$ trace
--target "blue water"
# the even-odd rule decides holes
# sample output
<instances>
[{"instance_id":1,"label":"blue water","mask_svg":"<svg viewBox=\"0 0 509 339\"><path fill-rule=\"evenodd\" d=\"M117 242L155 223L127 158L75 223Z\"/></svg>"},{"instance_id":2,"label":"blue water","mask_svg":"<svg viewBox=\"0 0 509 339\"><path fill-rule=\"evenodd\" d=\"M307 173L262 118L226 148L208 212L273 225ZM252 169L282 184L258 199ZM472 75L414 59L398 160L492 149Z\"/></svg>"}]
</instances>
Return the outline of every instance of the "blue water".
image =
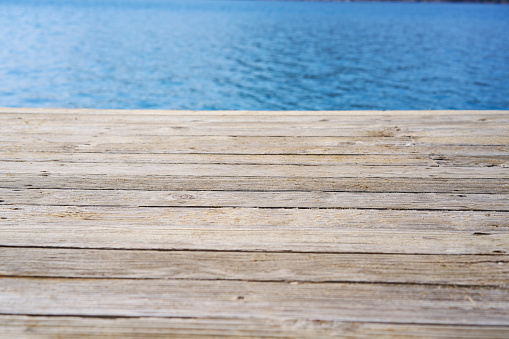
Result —
<instances>
[{"instance_id":1,"label":"blue water","mask_svg":"<svg viewBox=\"0 0 509 339\"><path fill-rule=\"evenodd\" d=\"M193 0L37 0L12 1L0 0L0 106L113 108L295 110L398 109L509 109L509 5L405 3L363 3Z\"/></svg>"}]
</instances>

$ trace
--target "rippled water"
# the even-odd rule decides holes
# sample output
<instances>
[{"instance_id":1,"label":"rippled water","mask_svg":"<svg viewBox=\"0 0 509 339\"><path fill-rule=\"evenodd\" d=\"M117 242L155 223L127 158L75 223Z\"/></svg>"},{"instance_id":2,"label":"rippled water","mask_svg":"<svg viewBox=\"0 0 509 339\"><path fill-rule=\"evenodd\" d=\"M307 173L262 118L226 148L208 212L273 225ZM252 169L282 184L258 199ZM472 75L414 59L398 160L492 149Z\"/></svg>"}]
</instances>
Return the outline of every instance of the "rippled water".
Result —
<instances>
[{"instance_id":1,"label":"rippled water","mask_svg":"<svg viewBox=\"0 0 509 339\"><path fill-rule=\"evenodd\" d=\"M358 3L194 0L98 0L10 1L0 0L0 106L192 109L308 110L353 109L509 109L509 5L402 3Z\"/></svg>"}]
</instances>

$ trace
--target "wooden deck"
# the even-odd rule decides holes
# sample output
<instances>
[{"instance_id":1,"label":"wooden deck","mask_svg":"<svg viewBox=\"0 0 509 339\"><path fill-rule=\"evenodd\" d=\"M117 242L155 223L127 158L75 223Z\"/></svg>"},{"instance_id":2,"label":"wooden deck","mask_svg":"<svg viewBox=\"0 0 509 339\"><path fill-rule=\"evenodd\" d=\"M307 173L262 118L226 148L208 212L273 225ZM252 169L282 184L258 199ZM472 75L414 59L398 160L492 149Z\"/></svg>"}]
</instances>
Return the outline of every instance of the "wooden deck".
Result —
<instances>
[{"instance_id":1,"label":"wooden deck","mask_svg":"<svg viewBox=\"0 0 509 339\"><path fill-rule=\"evenodd\" d=\"M329 112L188 112L22 109L3 108L0 113L0 338L97 336L118 337L283 337L436 337L509 338L509 111Z\"/></svg>"}]
</instances>

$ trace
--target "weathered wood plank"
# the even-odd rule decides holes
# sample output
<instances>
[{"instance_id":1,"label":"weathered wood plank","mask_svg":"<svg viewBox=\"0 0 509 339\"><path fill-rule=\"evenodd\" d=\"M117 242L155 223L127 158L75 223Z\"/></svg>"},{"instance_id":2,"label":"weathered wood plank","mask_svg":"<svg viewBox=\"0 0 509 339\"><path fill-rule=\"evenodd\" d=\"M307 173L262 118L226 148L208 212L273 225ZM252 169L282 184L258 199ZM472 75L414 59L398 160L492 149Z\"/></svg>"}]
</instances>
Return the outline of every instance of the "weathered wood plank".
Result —
<instances>
[{"instance_id":1,"label":"weathered wood plank","mask_svg":"<svg viewBox=\"0 0 509 339\"><path fill-rule=\"evenodd\" d=\"M114 163L137 164L233 164L256 165L274 165L345 166L349 165L362 166L423 166L474 167L491 167L496 166L505 167L509 166L509 155L500 155L496 156L484 155L477 156L473 155L448 155L442 154L430 155L410 154L400 155L396 154L392 155L311 155L259 155L209 154L139 154L89 153L41 152L26 150L21 150L17 152L5 152L0 148L0 162L44 162L67 163L96 163L107 164Z\"/></svg>"},{"instance_id":2,"label":"weathered wood plank","mask_svg":"<svg viewBox=\"0 0 509 339\"><path fill-rule=\"evenodd\" d=\"M509 318L509 290L486 287L457 287L399 284L298 283L183 280L132 280L118 279L113 282L107 279L0 278L0 314L92 316L145 316L201 318L208 317L294 319L337 321L388 322L421 324L507 325Z\"/></svg>"},{"instance_id":3,"label":"weathered wood plank","mask_svg":"<svg viewBox=\"0 0 509 339\"><path fill-rule=\"evenodd\" d=\"M9 129L5 131L4 136L20 134L36 137L54 134L58 128L58 134L64 136L105 134L119 136L163 136L176 135L185 136L291 136L314 137L320 136L349 137L463 137L481 137L492 136L505 137L507 133L507 124L494 122L486 123L481 123L482 128L479 128L480 121L464 122L443 122L438 125L426 125L400 121L399 126L392 121L374 121L368 125L364 122L343 122L331 125L331 121L320 121L302 122L297 124L285 122L234 122L226 121L222 122L194 121L170 122L154 124L147 122L143 124L143 128L133 131L131 126L125 122L115 123L105 121L102 125L94 121L55 121L47 120L35 121L28 119L13 119L5 122Z\"/></svg>"},{"instance_id":4,"label":"weathered wood plank","mask_svg":"<svg viewBox=\"0 0 509 339\"><path fill-rule=\"evenodd\" d=\"M228 191L334 191L343 192L413 193L500 194L507 194L509 190L509 181L502 179L491 179L477 178L473 179L435 178L420 178L413 180L406 178L325 178L295 177L215 177L205 176L201 177L193 176L140 176L124 175L120 177L101 176L84 174L80 175L58 175L40 172L31 174L8 173L1 176L0 187L13 189L28 188L51 189L92 189L115 190L143 190L147 191L160 190L170 191L203 190Z\"/></svg>"},{"instance_id":5,"label":"weathered wood plank","mask_svg":"<svg viewBox=\"0 0 509 339\"><path fill-rule=\"evenodd\" d=\"M505 137L509 120L505 114L476 116L432 116L426 115L416 118L412 116L374 116L368 118L364 116L284 116L274 115L252 116L196 116L183 114L179 116L152 116L138 115L130 113L115 116L103 115L104 116L63 114L13 116L0 114L0 119L5 130L2 135L14 137L20 134L30 135L39 131L43 137L44 133L54 134L56 128L59 134L68 137L86 134L100 136L105 134L115 136L160 136L183 135L264 136L303 136L366 137L437 137L452 136L461 137ZM132 124L139 127L135 132L131 128Z\"/></svg>"},{"instance_id":6,"label":"weathered wood plank","mask_svg":"<svg viewBox=\"0 0 509 339\"><path fill-rule=\"evenodd\" d=\"M216 228L227 230L292 230L291 234L299 229L368 230L387 231L392 234L401 232L422 231L434 232L443 231L453 232L458 231L470 233L490 233L494 231L509 232L509 212L454 211L375 210L337 209L270 209L248 208L149 208L96 207L20 205L14 206L0 205L0 221L5 232L9 227L20 227L22 223L27 229L32 227L37 231L50 226L64 230L71 225L74 233L78 229L97 225L127 230L131 227L137 227L177 229L207 229L212 231Z\"/></svg>"},{"instance_id":7,"label":"weathered wood plank","mask_svg":"<svg viewBox=\"0 0 509 339\"><path fill-rule=\"evenodd\" d=\"M412 146L437 145L482 146L507 146L509 142L509 137L488 135L480 136L457 136L413 137L409 136L397 137L330 136L303 137L299 136L273 136L269 135L259 136L226 136L206 135L202 136L172 135L138 135L134 134L121 136L110 134L74 134L64 135L52 133L48 134L22 134L16 133L11 135L2 133L0 137L0 142L10 145L19 143L24 144L56 145L63 144L73 144L92 151L96 147L107 145L128 145L137 144L146 146L150 145L155 148L160 147L174 146L183 147L188 143L193 147L198 144L207 142L218 147L223 143L223 147L249 147L253 148L265 145L284 146L290 150L305 147L322 147L326 149L332 149L346 146L381 147L391 147L395 148L403 146L408 150L420 149ZM288 151L286 153L300 153Z\"/></svg>"},{"instance_id":8,"label":"weathered wood plank","mask_svg":"<svg viewBox=\"0 0 509 339\"><path fill-rule=\"evenodd\" d=\"M263 135L270 135L271 131L280 128L288 128L296 131L308 129L355 129L363 135L382 137L395 134L406 130L412 132L441 130L445 128L453 133L453 129L471 129L475 133L474 128L487 129L505 129L509 123L509 119L503 110L495 114L481 112L485 114L460 114L456 115L440 114L403 115L385 114L353 115L343 114L336 112L331 114L287 115L282 112L259 115L223 115L217 112L203 112L199 114L183 111L177 114L137 114L132 111L125 111L115 114L60 113L50 114L0 114L0 120L8 132L14 127L31 130L47 126L62 127L62 133L68 128L82 127L86 130L92 128L99 132L109 132L113 133L117 130L134 125L141 127L131 132L135 134L142 134L151 130L170 128L167 132L177 133L182 132L189 128L217 130L224 128L252 129L267 130ZM365 134L365 130L372 133Z\"/></svg>"},{"instance_id":9,"label":"weathered wood plank","mask_svg":"<svg viewBox=\"0 0 509 339\"><path fill-rule=\"evenodd\" d=\"M21 150L17 152L5 152L0 148L0 162L44 162L67 163L86 163L109 164L117 163L130 164L211 164L250 165L296 165L319 166L345 166L349 165L360 166L384 166L388 165L397 166L437 166L438 162L428 155L411 154L405 155L308 155L273 155L201 154L120 154L87 153L41 152L27 150ZM506 160L509 164L509 155L505 156L491 156L469 157L461 163L470 162L474 168L478 163L499 164ZM443 155L435 157L442 162L455 160L455 158Z\"/></svg>"},{"instance_id":10,"label":"weathered wood plank","mask_svg":"<svg viewBox=\"0 0 509 339\"><path fill-rule=\"evenodd\" d=\"M407 117L418 116L428 116L432 117L449 116L490 115L505 114L504 110L402 110L385 110L381 111L377 110L365 111L352 110L344 111L260 111L238 110L231 111L227 110L207 111L197 110L151 110L147 109L137 110L109 109L57 108L36 108L0 107L0 112L2 115L17 114L61 114L65 115L76 114L81 114L89 116L98 115L102 116L109 115L125 115L127 111L131 115L140 115L155 116L159 115L168 116L191 116L195 115L202 116L253 116L257 117L262 116L274 116L278 117L291 116L352 116L369 117L381 115L382 116L403 116Z\"/></svg>"},{"instance_id":11,"label":"weathered wood plank","mask_svg":"<svg viewBox=\"0 0 509 339\"><path fill-rule=\"evenodd\" d=\"M3 126L24 126L28 128L52 125L57 126L79 126L99 128L105 127L113 129L125 126L133 125L145 127L176 127L174 131L182 127L229 127L237 125L241 128L267 128L271 129L286 126L298 129L306 127L315 128L348 128L370 129L387 128L391 131L397 132L400 128L409 128L419 130L431 130L443 128L468 128L481 127L492 128L503 127L509 123L509 119L505 113L495 114L424 115L386 115L374 114L369 116L332 114L333 115L290 115L278 114L252 115L193 114L185 111L178 115L166 114L156 114L152 115L136 114L131 111L125 111L119 114L78 114L74 113L36 114L31 113L9 114L0 114L0 120ZM144 133L137 129L132 133Z\"/></svg>"},{"instance_id":12,"label":"weathered wood plank","mask_svg":"<svg viewBox=\"0 0 509 339\"><path fill-rule=\"evenodd\" d=\"M33 248L0 248L0 276L96 278L178 279L274 281L330 282L401 283L493 286L509 288L509 255L484 256L466 255L425 255L347 254L223 252L175 251L97 250Z\"/></svg>"},{"instance_id":13,"label":"weathered wood plank","mask_svg":"<svg viewBox=\"0 0 509 339\"><path fill-rule=\"evenodd\" d=\"M441 166L449 166L456 167L461 166L472 167L476 166L485 167L489 167L498 166L504 168L509 168L509 156L499 155L501 156L481 156L459 155L454 156L442 155L432 155L431 158L437 163Z\"/></svg>"},{"instance_id":14,"label":"weathered wood plank","mask_svg":"<svg viewBox=\"0 0 509 339\"><path fill-rule=\"evenodd\" d=\"M175 336L181 338L209 338L215 336L230 338L328 338L334 337L357 338L392 338L396 337L415 338L428 338L432 337L449 338L468 338L477 339L488 338L492 339L509 337L509 327L503 326L450 325L381 323L311 320L305 319L293 320L289 319L251 318L192 318L188 319L178 318L157 318L153 317L135 318L103 318L59 317L3 315L0 319L0 325L4 334L12 338L22 338L89 337L126 338L166 338Z\"/></svg>"},{"instance_id":15,"label":"weathered wood plank","mask_svg":"<svg viewBox=\"0 0 509 339\"><path fill-rule=\"evenodd\" d=\"M481 155L501 155L506 156L509 152L509 144L492 145L436 144L416 143L409 139L387 140L391 138L379 138L368 141L339 141L332 137L326 138L274 137L261 138L251 137L233 137L211 136L194 137L182 136L171 136L173 137L131 138L100 138L72 138L75 140L68 140L62 137L60 141L35 140L2 140L2 147L4 151L11 152L24 151L37 145L37 151L42 152L109 153L148 154L197 154L201 153L216 154L326 154L334 155L351 154L418 154L439 155L443 154L454 155L460 154Z\"/></svg>"},{"instance_id":16,"label":"weathered wood plank","mask_svg":"<svg viewBox=\"0 0 509 339\"><path fill-rule=\"evenodd\" d=\"M509 223L508 213L387 211L381 210L289 210L173 208L169 209L139 208L70 208L51 206L2 206L0 246L33 246L87 248L185 250L244 251L275 251L359 253L456 254L494 254L509 253Z\"/></svg>"},{"instance_id":17,"label":"weathered wood plank","mask_svg":"<svg viewBox=\"0 0 509 339\"><path fill-rule=\"evenodd\" d=\"M86 206L163 207L233 207L256 208L350 208L354 209L441 210L509 211L509 196L505 194L457 194L435 193L369 193L347 192L254 192L232 191L148 191L126 190L86 190L38 189L10 189L0 188L0 204L9 205L22 205L26 204L72 206Z\"/></svg>"},{"instance_id":18,"label":"weathered wood plank","mask_svg":"<svg viewBox=\"0 0 509 339\"><path fill-rule=\"evenodd\" d=\"M255 227L240 230L204 227L189 229L178 229L171 227L134 226L127 228L93 225L76 228L69 225L65 228L53 226L31 227L14 225L2 228L2 237L0 245L25 247L32 246L86 248L95 249L146 249L169 250L248 251L284 251L307 252L362 253L448 254L492 254L509 253L509 236L507 232L478 233L435 231L427 231L399 232L396 237L392 231L365 231L361 230L266 228Z\"/></svg>"},{"instance_id":19,"label":"weathered wood plank","mask_svg":"<svg viewBox=\"0 0 509 339\"><path fill-rule=\"evenodd\" d=\"M465 179L486 178L509 179L509 169L501 167L480 168L476 167L423 167L416 168L409 166L325 166L277 165L188 164L137 164L111 163L106 165L94 163L70 163L38 162L34 163L24 162L0 162L0 176L15 173L16 175L23 174L38 173L62 175L86 175L117 176L121 178L126 175L151 176L171 175L180 176L225 176L232 177L241 176L329 178L340 177L361 178L446 178Z\"/></svg>"}]
</instances>

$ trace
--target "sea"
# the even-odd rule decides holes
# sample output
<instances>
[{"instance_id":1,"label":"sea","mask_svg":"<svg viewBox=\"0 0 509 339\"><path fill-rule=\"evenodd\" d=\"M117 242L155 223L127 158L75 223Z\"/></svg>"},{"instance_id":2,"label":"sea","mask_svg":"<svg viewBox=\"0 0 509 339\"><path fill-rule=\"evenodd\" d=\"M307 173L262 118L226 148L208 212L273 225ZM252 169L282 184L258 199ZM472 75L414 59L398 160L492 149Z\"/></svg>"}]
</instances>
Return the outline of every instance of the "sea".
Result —
<instances>
[{"instance_id":1,"label":"sea","mask_svg":"<svg viewBox=\"0 0 509 339\"><path fill-rule=\"evenodd\" d=\"M362 110L509 109L509 5L489 4L406 2L355 2L199 0L0 0L0 107L35 107L212 110Z\"/></svg>"}]
</instances>

